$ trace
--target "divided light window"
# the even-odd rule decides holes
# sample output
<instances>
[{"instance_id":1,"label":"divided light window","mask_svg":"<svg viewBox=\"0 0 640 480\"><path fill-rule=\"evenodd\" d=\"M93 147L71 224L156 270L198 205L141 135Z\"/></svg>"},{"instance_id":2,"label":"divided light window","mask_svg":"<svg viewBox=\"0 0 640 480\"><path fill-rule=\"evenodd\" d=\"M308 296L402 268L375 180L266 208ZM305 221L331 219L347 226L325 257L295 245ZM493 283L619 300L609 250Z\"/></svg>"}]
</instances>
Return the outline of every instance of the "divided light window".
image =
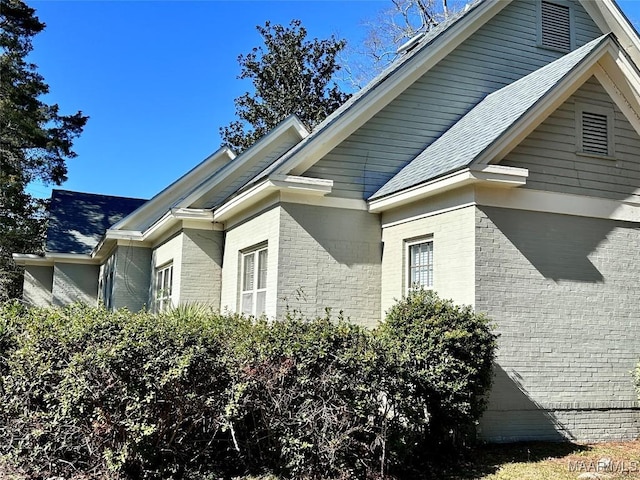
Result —
<instances>
[{"instance_id":1,"label":"divided light window","mask_svg":"<svg viewBox=\"0 0 640 480\"><path fill-rule=\"evenodd\" d=\"M169 308L172 304L172 295L173 273L173 265L170 264L160 268L156 271L156 305L157 311L163 311Z\"/></svg>"},{"instance_id":2,"label":"divided light window","mask_svg":"<svg viewBox=\"0 0 640 480\"><path fill-rule=\"evenodd\" d=\"M407 243L407 248L408 260L407 285L409 290L422 288L430 290L433 286L433 240Z\"/></svg>"},{"instance_id":3,"label":"divided light window","mask_svg":"<svg viewBox=\"0 0 640 480\"><path fill-rule=\"evenodd\" d=\"M264 247L242 254L242 269L241 310L243 314L258 316L265 314L266 302L267 280L267 248Z\"/></svg>"},{"instance_id":4,"label":"divided light window","mask_svg":"<svg viewBox=\"0 0 640 480\"><path fill-rule=\"evenodd\" d=\"M571 11L568 5L542 0L541 3L541 35L540 42L542 46L559 50L566 51L571 50Z\"/></svg>"}]
</instances>

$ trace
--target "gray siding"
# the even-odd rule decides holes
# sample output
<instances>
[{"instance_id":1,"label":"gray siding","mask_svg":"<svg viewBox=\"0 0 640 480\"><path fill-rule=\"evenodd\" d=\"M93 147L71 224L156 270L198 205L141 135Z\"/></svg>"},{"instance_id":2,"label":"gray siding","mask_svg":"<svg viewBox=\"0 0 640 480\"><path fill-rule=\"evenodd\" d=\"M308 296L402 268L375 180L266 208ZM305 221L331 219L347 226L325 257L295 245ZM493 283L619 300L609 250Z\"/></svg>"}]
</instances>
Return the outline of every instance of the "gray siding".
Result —
<instances>
[{"instance_id":1,"label":"gray siding","mask_svg":"<svg viewBox=\"0 0 640 480\"><path fill-rule=\"evenodd\" d=\"M502 161L500 164L530 169L526 188L594 196L620 200L628 199L640 203L640 137L597 80L592 77L574 95L549 117ZM614 140L615 156L611 159L577 154L576 102L586 105L590 104L613 109L615 118Z\"/></svg>"},{"instance_id":2,"label":"gray siding","mask_svg":"<svg viewBox=\"0 0 640 480\"><path fill-rule=\"evenodd\" d=\"M323 316L327 307L336 315L341 311L353 321L364 325L375 326L380 319L381 277L381 236L379 216L360 211L284 203L281 209L278 273L278 314L282 315L287 308L299 311L310 317Z\"/></svg>"},{"instance_id":3,"label":"gray siding","mask_svg":"<svg viewBox=\"0 0 640 480\"><path fill-rule=\"evenodd\" d=\"M57 263L54 267L52 290L53 305L58 306L63 306L77 302L91 305L95 305L97 301L99 267L94 265L70 264Z\"/></svg>"},{"instance_id":4,"label":"gray siding","mask_svg":"<svg viewBox=\"0 0 640 480\"><path fill-rule=\"evenodd\" d=\"M224 237L223 232L203 230L183 229L180 289L180 303L195 303L212 305L215 309L220 309L221 287L222 257Z\"/></svg>"},{"instance_id":5,"label":"gray siding","mask_svg":"<svg viewBox=\"0 0 640 480\"><path fill-rule=\"evenodd\" d=\"M361 198L371 195L407 163L451 126L488 94L526 75L561 56L559 52L537 47L536 0L515 0L500 13L426 74L345 141L307 171L305 175L333 179L335 183L333 195ZM573 1L576 23L576 48L602 34L578 2Z\"/></svg>"},{"instance_id":6,"label":"gray siding","mask_svg":"<svg viewBox=\"0 0 640 480\"><path fill-rule=\"evenodd\" d=\"M636 438L640 433L640 410L630 372L640 356L640 290L640 225L631 223L486 207L476 209L476 310L487 314L496 323L500 338L495 381L488 408L481 425L483 438L495 441L540 439L559 440L565 438L587 441Z\"/></svg>"},{"instance_id":7,"label":"gray siding","mask_svg":"<svg viewBox=\"0 0 640 480\"><path fill-rule=\"evenodd\" d=\"M147 248L127 246L119 245L115 253L116 257L115 264L115 277L113 285L112 298L112 304L114 309L126 308L132 312L136 312L145 309L148 305L149 294L151 278L151 249Z\"/></svg>"},{"instance_id":8,"label":"gray siding","mask_svg":"<svg viewBox=\"0 0 640 480\"><path fill-rule=\"evenodd\" d=\"M35 306L44 307L51 306L54 268L53 266L41 266L29 265L25 267L23 287L23 299L27 304Z\"/></svg>"}]
</instances>

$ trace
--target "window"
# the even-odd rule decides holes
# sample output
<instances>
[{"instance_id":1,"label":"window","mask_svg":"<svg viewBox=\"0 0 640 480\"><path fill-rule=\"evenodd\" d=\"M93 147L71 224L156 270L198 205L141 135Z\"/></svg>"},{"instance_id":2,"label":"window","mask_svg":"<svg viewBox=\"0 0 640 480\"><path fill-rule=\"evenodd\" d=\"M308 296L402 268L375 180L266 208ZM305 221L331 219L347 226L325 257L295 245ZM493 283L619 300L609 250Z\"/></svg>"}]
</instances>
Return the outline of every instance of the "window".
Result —
<instances>
[{"instance_id":1,"label":"window","mask_svg":"<svg viewBox=\"0 0 640 480\"><path fill-rule=\"evenodd\" d=\"M577 149L579 153L605 157L614 157L614 113L612 108L594 105L576 104L577 134Z\"/></svg>"},{"instance_id":2,"label":"window","mask_svg":"<svg viewBox=\"0 0 640 480\"><path fill-rule=\"evenodd\" d=\"M108 309L112 309L113 307L114 274L115 266L115 262L113 257L110 257L104 265L101 265L99 285L99 297L103 304Z\"/></svg>"},{"instance_id":3,"label":"window","mask_svg":"<svg viewBox=\"0 0 640 480\"><path fill-rule=\"evenodd\" d=\"M573 45L572 22L572 13L569 4L561 1L553 1L540 0L538 29L539 45L546 48L563 51L570 51Z\"/></svg>"},{"instance_id":4,"label":"window","mask_svg":"<svg viewBox=\"0 0 640 480\"><path fill-rule=\"evenodd\" d=\"M249 315L259 316L264 314L266 305L267 263L267 248L264 247L242 254L241 305L241 309L242 313Z\"/></svg>"},{"instance_id":5,"label":"window","mask_svg":"<svg viewBox=\"0 0 640 480\"><path fill-rule=\"evenodd\" d=\"M156 305L156 311L163 311L169 308L172 304L172 295L173 273L173 265L170 264L157 269L156 274L156 287L155 291Z\"/></svg>"},{"instance_id":6,"label":"window","mask_svg":"<svg viewBox=\"0 0 640 480\"><path fill-rule=\"evenodd\" d=\"M433 286L433 240L421 240L420 241L410 242L407 243L407 290L422 288L430 290Z\"/></svg>"}]
</instances>

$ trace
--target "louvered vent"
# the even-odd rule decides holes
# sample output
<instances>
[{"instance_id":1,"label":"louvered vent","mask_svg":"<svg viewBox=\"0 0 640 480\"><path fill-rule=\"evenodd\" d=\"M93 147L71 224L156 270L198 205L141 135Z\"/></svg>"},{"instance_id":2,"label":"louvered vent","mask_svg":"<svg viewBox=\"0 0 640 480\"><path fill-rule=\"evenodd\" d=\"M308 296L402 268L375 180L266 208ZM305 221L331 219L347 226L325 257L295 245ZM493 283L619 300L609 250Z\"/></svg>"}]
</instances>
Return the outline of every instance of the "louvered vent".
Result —
<instances>
[{"instance_id":1,"label":"louvered vent","mask_svg":"<svg viewBox=\"0 0 640 480\"><path fill-rule=\"evenodd\" d=\"M582 112L582 148L583 152L596 154L605 156L609 154L608 141L608 122L607 115L588 112Z\"/></svg>"},{"instance_id":2,"label":"louvered vent","mask_svg":"<svg viewBox=\"0 0 640 480\"><path fill-rule=\"evenodd\" d=\"M563 50L571 50L570 19L570 10L568 6L542 1L541 4L541 11L542 37L541 42L543 46Z\"/></svg>"}]
</instances>

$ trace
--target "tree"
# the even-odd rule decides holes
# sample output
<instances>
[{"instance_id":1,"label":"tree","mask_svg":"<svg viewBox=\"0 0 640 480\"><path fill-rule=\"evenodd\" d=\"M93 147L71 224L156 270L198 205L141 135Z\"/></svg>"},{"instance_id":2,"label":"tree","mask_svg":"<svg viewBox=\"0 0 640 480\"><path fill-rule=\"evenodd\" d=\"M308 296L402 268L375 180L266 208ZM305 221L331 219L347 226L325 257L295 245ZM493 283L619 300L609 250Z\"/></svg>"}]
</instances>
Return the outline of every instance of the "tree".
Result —
<instances>
[{"instance_id":1,"label":"tree","mask_svg":"<svg viewBox=\"0 0 640 480\"><path fill-rule=\"evenodd\" d=\"M447 0L391 0L391 5L381 11L376 18L365 22L366 34L364 41L358 47L347 52L341 62L346 73L345 77L355 88L360 88L366 84L399 56L398 48L415 36L429 31L448 18L450 14L459 8L459 2L455 0L451 2Z\"/></svg>"},{"instance_id":2,"label":"tree","mask_svg":"<svg viewBox=\"0 0 640 480\"><path fill-rule=\"evenodd\" d=\"M267 23L256 28L264 40L264 46L254 48L249 54L237 57L241 68L239 79L249 79L253 82L254 94L247 93L235 99L237 120L220 129L223 143L237 153L242 152L289 115L296 114L308 128L313 128L348 99L349 95L341 91L333 79L335 74L340 68L337 61L337 54L346 47L346 42L332 37L327 40L306 40L307 32L299 20L292 20L289 27Z\"/></svg>"},{"instance_id":3,"label":"tree","mask_svg":"<svg viewBox=\"0 0 640 480\"><path fill-rule=\"evenodd\" d=\"M45 28L45 24L38 19L33 9L20 0L0 0L0 301L20 293L20 272L11 259L11 252L37 253L41 250L44 227L43 202L32 197L25 189L32 182L38 180L46 184L60 185L67 178L66 160L76 156L72 149L74 139L81 133L88 118L80 112L69 116L60 115L59 106L46 104L40 98L49 92L49 88L33 63L27 62L27 56L32 50L32 38Z\"/></svg>"}]
</instances>

